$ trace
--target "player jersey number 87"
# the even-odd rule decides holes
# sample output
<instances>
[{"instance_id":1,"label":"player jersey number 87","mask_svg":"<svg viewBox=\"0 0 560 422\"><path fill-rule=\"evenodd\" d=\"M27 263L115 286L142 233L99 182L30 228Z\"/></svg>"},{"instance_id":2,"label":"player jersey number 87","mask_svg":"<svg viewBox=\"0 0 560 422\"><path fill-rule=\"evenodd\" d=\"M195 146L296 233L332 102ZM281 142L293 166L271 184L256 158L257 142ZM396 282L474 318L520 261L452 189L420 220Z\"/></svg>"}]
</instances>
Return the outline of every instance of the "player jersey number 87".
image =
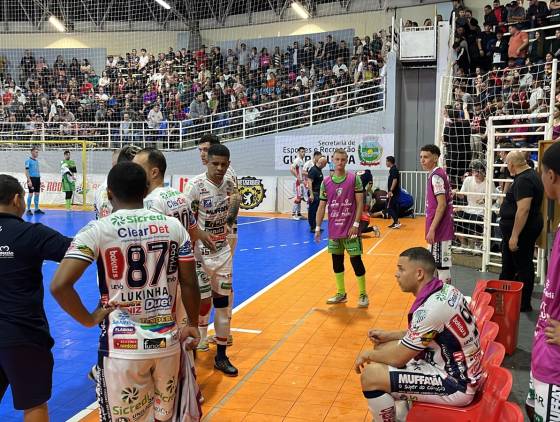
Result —
<instances>
[{"instance_id":1,"label":"player jersey number 87","mask_svg":"<svg viewBox=\"0 0 560 422\"><path fill-rule=\"evenodd\" d=\"M67 253L65 258L75 258L92 262L97 258L101 302L114 304L119 307L100 324L101 330L99 351L102 355L130 359L140 359L169 356L179 351L176 311L178 276L178 261L194 261L190 237L177 219L143 209L117 211L107 218L92 222L78 233Z\"/></svg>"}]
</instances>

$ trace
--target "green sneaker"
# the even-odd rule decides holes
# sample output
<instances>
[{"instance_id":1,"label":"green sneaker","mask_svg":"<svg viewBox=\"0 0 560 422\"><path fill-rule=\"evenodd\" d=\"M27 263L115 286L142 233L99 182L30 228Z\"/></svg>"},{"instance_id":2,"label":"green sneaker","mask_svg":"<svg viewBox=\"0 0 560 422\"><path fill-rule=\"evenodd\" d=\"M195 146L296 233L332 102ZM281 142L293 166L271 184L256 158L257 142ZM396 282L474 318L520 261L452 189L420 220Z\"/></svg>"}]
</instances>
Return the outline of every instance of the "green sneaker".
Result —
<instances>
[{"instance_id":1,"label":"green sneaker","mask_svg":"<svg viewBox=\"0 0 560 422\"><path fill-rule=\"evenodd\" d=\"M358 302L358 308L367 308L369 305L369 299L367 294L360 294Z\"/></svg>"},{"instance_id":2,"label":"green sneaker","mask_svg":"<svg viewBox=\"0 0 560 422\"><path fill-rule=\"evenodd\" d=\"M325 302L328 304L338 304L347 302L347 295L346 293L342 294L338 293L336 295L330 298Z\"/></svg>"},{"instance_id":3,"label":"green sneaker","mask_svg":"<svg viewBox=\"0 0 560 422\"><path fill-rule=\"evenodd\" d=\"M197 351L204 352L205 352L209 351L209 347L208 342L207 340L201 340L198 345L197 347Z\"/></svg>"}]
</instances>

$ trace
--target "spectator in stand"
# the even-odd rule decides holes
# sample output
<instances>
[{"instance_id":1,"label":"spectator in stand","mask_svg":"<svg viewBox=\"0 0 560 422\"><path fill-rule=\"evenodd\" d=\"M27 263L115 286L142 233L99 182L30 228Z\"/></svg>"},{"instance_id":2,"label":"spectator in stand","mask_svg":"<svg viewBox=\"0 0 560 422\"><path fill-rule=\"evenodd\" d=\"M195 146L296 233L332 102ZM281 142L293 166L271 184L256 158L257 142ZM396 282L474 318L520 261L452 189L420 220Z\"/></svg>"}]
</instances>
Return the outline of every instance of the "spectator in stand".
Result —
<instances>
[{"instance_id":1,"label":"spectator in stand","mask_svg":"<svg viewBox=\"0 0 560 422\"><path fill-rule=\"evenodd\" d=\"M508 21L508 12L506 8L502 5L500 5L500 0L493 0L493 12L496 18L498 28L494 29L498 32L505 33L506 31L506 24Z\"/></svg>"},{"instance_id":2,"label":"spectator in stand","mask_svg":"<svg viewBox=\"0 0 560 422\"><path fill-rule=\"evenodd\" d=\"M515 59L515 63L519 66L523 66L526 57L529 44L529 39L527 33L522 31L520 24L510 25L509 30L511 35L510 36L508 50L508 58L511 59L511 58Z\"/></svg>"},{"instance_id":3,"label":"spectator in stand","mask_svg":"<svg viewBox=\"0 0 560 422\"><path fill-rule=\"evenodd\" d=\"M344 61L343 57L338 57L336 63L333 68L333 74L338 78L340 77L342 72L348 72L348 69Z\"/></svg>"},{"instance_id":4,"label":"spectator in stand","mask_svg":"<svg viewBox=\"0 0 560 422\"><path fill-rule=\"evenodd\" d=\"M528 48L528 56L530 59L531 63L539 64L544 62L545 53L546 49L545 38L542 31L535 31L535 39L530 44Z\"/></svg>"},{"instance_id":5,"label":"spectator in stand","mask_svg":"<svg viewBox=\"0 0 560 422\"><path fill-rule=\"evenodd\" d=\"M152 142L156 142L158 134L160 124L163 120L163 115L161 111L158 102L152 108L148 114L147 119L147 124L152 140Z\"/></svg>"},{"instance_id":6,"label":"spectator in stand","mask_svg":"<svg viewBox=\"0 0 560 422\"><path fill-rule=\"evenodd\" d=\"M129 143L133 141L133 124L130 119L129 113L123 113L123 119L120 123L119 128L119 134L121 143Z\"/></svg>"},{"instance_id":7,"label":"spectator in stand","mask_svg":"<svg viewBox=\"0 0 560 422\"><path fill-rule=\"evenodd\" d=\"M547 5L545 1L537 0L529 0L529 6L527 10L526 16L530 28L535 28L545 26L548 24L548 20L549 10Z\"/></svg>"},{"instance_id":8,"label":"spectator in stand","mask_svg":"<svg viewBox=\"0 0 560 422\"><path fill-rule=\"evenodd\" d=\"M484 27L484 31L480 32L476 41L479 42L481 47L481 53L480 66L483 70L487 71L491 69L491 67L493 56L492 45L497 41L496 33L492 32L493 25L485 22Z\"/></svg>"},{"instance_id":9,"label":"spectator in stand","mask_svg":"<svg viewBox=\"0 0 560 422\"><path fill-rule=\"evenodd\" d=\"M325 47L324 45L325 50L324 57L327 66L332 68L334 64L336 58L337 46L336 42L334 42L332 37L331 35L327 35L326 40Z\"/></svg>"},{"instance_id":10,"label":"spectator in stand","mask_svg":"<svg viewBox=\"0 0 560 422\"><path fill-rule=\"evenodd\" d=\"M498 22L496 16L493 11L492 7L490 5L486 5L484 8L484 26L489 25L492 31L498 24Z\"/></svg>"},{"instance_id":11,"label":"spectator in stand","mask_svg":"<svg viewBox=\"0 0 560 422\"><path fill-rule=\"evenodd\" d=\"M550 17L549 19L551 24L556 24L560 23L560 0L550 0L549 6L550 12Z\"/></svg>"},{"instance_id":12,"label":"spectator in stand","mask_svg":"<svg viewBox=\"0 0 560 422\"><path fill-rule=\"evenodd\" d=\"M345 41L341 39L338 49L337 54L337 58L340 57L342 58L342 62L348 66L350 61L350 53ZM360 43L361 45L361 40Z\"/></svg>"},{"instance_id":13,"label":"spectator in stand","mask_svg":"<svg viewBox=\"0 0 560 422\"><path fill-rule=\"evenodd\" d=\"M518 29L523 29L525 26L526 16L526 12L524 8L520 5L518 0L513 0L508 6L508 24L519 24L522 26ZM510 32L511 34L511 29Z\"/></svg>"},{"instance_id":14,"label":"spectator in stand","mask_svg":"<svg viewBox=\"0 0 560 422\"><path fill-rule=\"evenodd\" d=\"M546 51L552 54L554 58L560 58L560 28L559 28L555 30L555 39L551 40L549 45Z\"/></svg>"},{"instance_id":15,"label":"spectator in stand","mask_svg":"<svg viewBox=\"0 0 560 422\"><path fill-rule=\"evenodd\" d=\"M207 102L205 100L205 96L203 92L198 92L195 97L195 99L191 102L189 115L195 124L198 123L197 120L204 121L206 116L210 114Z\"/></svg>"}]
</instances>

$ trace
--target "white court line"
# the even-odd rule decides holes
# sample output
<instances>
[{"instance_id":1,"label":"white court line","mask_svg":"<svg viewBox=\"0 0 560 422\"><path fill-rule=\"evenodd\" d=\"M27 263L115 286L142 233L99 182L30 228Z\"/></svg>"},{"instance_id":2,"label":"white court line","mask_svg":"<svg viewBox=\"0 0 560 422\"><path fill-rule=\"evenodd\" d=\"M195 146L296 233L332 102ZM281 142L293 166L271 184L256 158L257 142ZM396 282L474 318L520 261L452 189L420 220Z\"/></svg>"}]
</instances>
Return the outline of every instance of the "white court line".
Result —
<instances>
[{"instance_id":1,"label":"white court line","mask_svg":"<svg viewBox=\"0 0 560 422\"><path fill-rule=\"evenodd\" d=\"M230 331L237 332L253 334L261 334L262 332L262 330L245 329L241 328L230 328Z\"/></svg>"},{"instance_id":2,"label":"white court line","mask_svg":"<svg viewBox=\"0 0 560 422\"><path fill-rule=\"evenodd\" d=\"M367 255L370 255L373 250L375 250L378 245L391 233L391 230L388 230L367 252Z\"/></svg>"},{"instance_id":3,"label":"white court line","mask_svg":"<svg viewBox=\"0 0 560 422\"><path fill-rule=\"evenodd\" d=\"M278 278L274 281L253 295L237 306L232 311L232 313L236 313L245 307L271 289L296 272L314 259L328 249L325 247L313 255L289 271ZM69 422L79 422L84 417L90 414L94 410L98 408L97 401L66 421ZM215 327L213 323L208 326L209 331Z\"/></svg>"},{"instance_id":4,"label":"white court line","mask_svg":"<svg viewBox=\"0 0 560 422\"><path fill-rule=\"evenodd\" d=\"M259 222L264 222L272 220L275 220L274 216L269 218L263 219L255 221L246 222L242 223L238 223L237 226L247 225L252 224L261 223Z\"/></svg>"}]
</instances>

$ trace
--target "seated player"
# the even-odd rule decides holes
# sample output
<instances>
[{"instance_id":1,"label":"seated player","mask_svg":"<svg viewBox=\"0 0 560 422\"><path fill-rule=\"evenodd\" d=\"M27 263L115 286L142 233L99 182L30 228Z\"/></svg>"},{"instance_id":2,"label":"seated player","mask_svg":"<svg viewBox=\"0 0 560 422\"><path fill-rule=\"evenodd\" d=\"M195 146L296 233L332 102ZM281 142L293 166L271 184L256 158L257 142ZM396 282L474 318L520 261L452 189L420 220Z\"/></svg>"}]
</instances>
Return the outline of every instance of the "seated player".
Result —
<instances>
[{"instance_id":1,"label":"seated player","mask_svg":"<svg viewBox=\"0 0 560 422\"><path fill-rule=\"evenodd\" d=\"M361 385L374 421L395 422L395 398L465 407L473 400L482 371L481 366L482 351L474 318L462 293L452 285L446 284L434 277L436 266L433 256L426 248L416 247L403 251L398 260L396 276L401 291L413 294L416 298L408 314L408 330L395 332L372 329L368 334L375 347L360 354L355 363L355 370L361 374Z\"/></svg>"},{"instance_id":2,"label":"seated player","mask_svg":"<svg viewBox=\"0 0 560 422\"><path fill-rule=\"evenodd\" d=\"M370 170L365 170L356 172L356 175L360 177L364 191L364 204L360 219L360 223L359 232L363 234L366 233L373 232L376 237L380 237L380 231L378 226L369 226L370 212L371 207L374 200L372 195L373 177Z\"/></svg>"},{"instance_id":3,"label":"seated player","mask_svg":"<svg viewBox=\"0 0 560 422\"><path fill-rule=\"evenodd\" d=\"M189 235L178 220L144 209L143 202L147 187L146 173L137 163L123 162L113 167L108 175L107 192L113 208L111 216L90 223L77 234L53 278L51 292L61 307L83 326L92 327L99 324L101 329L99 344L97 391L101 421L121 421L124 414L129 418L134 415L134 422L170 420L173 413L180 359L180 337L193 337L192 347L196 346L199 337L197 328L200 299ZM96 259L99 270L100 306L91 313L85 308L73 286ZM186 310L190 326L179 329L175 311L179 283L181 287L181 299Z\"/></svg>"}]
</instances>

